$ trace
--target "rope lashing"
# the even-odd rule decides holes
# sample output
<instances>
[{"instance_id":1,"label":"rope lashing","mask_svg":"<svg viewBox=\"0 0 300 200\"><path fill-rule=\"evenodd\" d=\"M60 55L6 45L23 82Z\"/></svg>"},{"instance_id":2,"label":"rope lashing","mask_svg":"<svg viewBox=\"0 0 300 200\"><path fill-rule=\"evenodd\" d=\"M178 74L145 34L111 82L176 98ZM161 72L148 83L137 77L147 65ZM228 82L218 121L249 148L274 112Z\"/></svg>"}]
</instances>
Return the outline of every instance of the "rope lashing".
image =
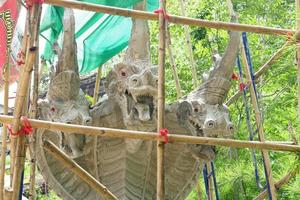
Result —
<instances>
[{"instance_id":1,"label":"rope lashing","mask_svg":"<svg viewBox=\"0 0 300 200\"><path fill-rule=\"evenodd\" d=\"M15 136L15 137L23 135L30 135L33 131L33 130L32 126L31 126L29 121L27 117L23 116L20 118L23 120L24 124L23 126L18 132L14 133L10 124L8 127L8 129L11 136Z\"/></svg>"},{"instance_id":2,"label":"rope lashing","mask_svg":"<svg viewBox=\"0 0 300 200\"><path fill-rule=\"evenodd\" d=\"M20 66L25 64L24 60L25 58L25 53L21 51L19 53L18 51L17 57L17 61L16 62L17 66Z\"/></svg>"},{"instance_id":3,"label":"rope lashing","mask_svg":"<svg viewBox=\"0 0 300 200\"><path fill-rule=\"evenodd\" d=\"M44 0L27 0L25 1L27 9L31 9L34 4L43 4L44 2Z\"/></svg>"},{"instance_id":4,"label":"rope lashing","mask_svg":"<svg viewBox=\"0 0 300 200\"><path fill-rule=\"evenodd\" d=\"M169 21L170 17L164 9L161 8L156 10L155 9L154 13L159 14L163 14L164 19L168 21Z\"/></svg>"},{"instance_id":5,"label":"rope lashing","mask_svg":"<svg viewBox=\"0 0 300 200\"><path fill-rule=\"evenodd\" d=\"M247 87L247 84L246 84L242 82L240 83L239 84L239 89L240 91L244 91Z\"/></svg>"},{"instance_id":6,"label":"rope lashing","mask_svg":"<svg viewBox=\"0 0 300 200\"><path fill-rule=\"evenodd\" d=\"M239 79L238 75L234 72L233 71L231 78L232 80L237 81Z\"/></svg>"},{"instance_id":7,"label":"rope lashing","mask_svg":"<svg viewBox=\"0 0 300 200\"><path fill-rule=\"evenodd\" d=\"M164 137L164 141L165 140L164 142L167 144L169 141L168 135L169 133L168 129L164 128L165 129L160 129L159 134L160 136Z\"/></svg>"}]
</instances>

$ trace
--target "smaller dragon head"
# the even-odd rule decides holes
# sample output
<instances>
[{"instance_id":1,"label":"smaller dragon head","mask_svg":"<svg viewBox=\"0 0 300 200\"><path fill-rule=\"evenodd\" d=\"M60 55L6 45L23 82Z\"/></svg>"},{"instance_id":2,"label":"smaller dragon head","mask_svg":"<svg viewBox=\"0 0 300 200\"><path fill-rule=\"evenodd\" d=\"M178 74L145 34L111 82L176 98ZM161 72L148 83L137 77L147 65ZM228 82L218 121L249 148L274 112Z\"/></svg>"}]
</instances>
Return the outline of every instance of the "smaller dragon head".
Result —
<instances>
[{"instance_id":1,"label":"smaller dragon head","mask_svg":"<svg viewBox=\"0 0 300 200\"><path fill-rule=\"evenodd\" d=\"M216 105L205 104L200 101L184 101L180 103L177 113L178 118L180 123L184 126L191 131L194 136L217 137L227 137L232 135L234 131L234 127L232 122L230 121L229 112L228 108L224 105L220 105L216 104Z\"/></svg>"},{"instance_id":2,"label":"smaller dragon head","mask_svg":"<svg viewBox=\"0 0 300 200\"><path fill-rule=\"evenodd\" d=\"M124 122L127 128L137 130L153 130L156 125L156 113L157 91L157 76L152 68L147 68L143 69L132 65L121 63L114 67L114 68L109 74L107 79L107 83L106 87L109 98L113 98L117 102L121 109L123 114Z\"/></svg>"}]
</instances>

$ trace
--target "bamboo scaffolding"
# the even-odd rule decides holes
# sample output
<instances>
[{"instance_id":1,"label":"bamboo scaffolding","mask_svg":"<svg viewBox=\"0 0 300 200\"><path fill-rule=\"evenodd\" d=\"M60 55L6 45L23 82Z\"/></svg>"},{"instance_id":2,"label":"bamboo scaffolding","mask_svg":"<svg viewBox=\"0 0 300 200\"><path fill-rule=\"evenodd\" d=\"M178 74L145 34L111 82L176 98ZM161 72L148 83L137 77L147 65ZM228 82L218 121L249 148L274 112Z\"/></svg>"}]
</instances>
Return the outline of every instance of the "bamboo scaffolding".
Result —
<instances>
[{"instance_id":1,"label":"bamboo scaffolding","mask_svg":"<svg viewBox=\"0 0 300 200\"><path fill-rule=\"evenodd\" d=\"M257 99L253 85L251 84L249 88L250 90L250 94L253 107L255 114L255 120L258 130L259 140L262 142L266 141L265 140L264 135L263 122L260 110L259 111L258 99ZM266 178L269 185L270 190L269 192L271 196L272 200L276 200L277 199L276 190L273 178L272 173L271 165L269 155L267 150L262 150L262 154L263 156L266 174ZM246 58L246 54L244 49L242 46L241 51L242 57L242 61L244 65L247 80L251 83L252 81L250 69L249 65Z\"/></svg>"},{"instance_id":2,"label":"bamboo scaffolding","mask_svg":"<svg viewBox=\"0 0 300 200\"><path fill-rule=\"evenodd\" d=\"M66 133L72 133L89 135L94 136L106 137L121 138L138 139L150 141L165 141L165 138L157 135L157 133L152 132L148 132L128 130L106 128L100 127L84 126L71 124L67 124L47 121L31 119L29 119L29 122L33 128L37 128L46 129L54 131L60 131ZM266 149L276 151L281 151L300 152L300 145L293 145L273 143L268 141L263 142L255 141L248 141L228 139L217 138L201 137L182 135L169 134L168 138L170 143L174 142L192 144L197 144L217 146L223 146L239 148ZM12 116L0 115L0 123L6 124L10 124L14 121ZM21 124L23 124L24 119L21 119Z\"/></svg>"},{"instance_id":3,"label":"bamboo scaffolding","mask_svg":"<svg viewBox=\"0 0 300 200\"><path fill-rule=\"evenodd\" d=\"M278 191L283 185L287 183L298 173L299 173L300 168L298 164L297 168L289 172L281 179L275 183L275 186ZM265 190L260 193L256 198L253 199L255 200L263 200L268 196L268 192L266 188Z\"/></svg>"},{"instance_id":4,"label":"bamboo scaffolding","mask_svg":"<svg viewBox=\"0 0 300 200\"><path fill-rule=\"evenodd\" d=\"M38 37L38 33L40 20L40 13L41 5L35 3L30 11L30 28L31 34L29 35L30 41L28 48L29 48L26 54L25 65L23 70L20 76L20 81L18 85L18 90L16 99L15 106L13 121L13 127L12 129L15 134L21 129L19 127L21 114L23 109L27 110L26 109L26 104L24 105L29 90L29 86L31 74L32 68L33 70L33 65L35 61ZM21 175L24 169L25 157L26 152L25 141L25 135L19 135L17 139L17 145L14 171L13 172L13 180L12 185L13 193L12 200L18 199L19 195L20 185L21 179Z\"/></svg>"},{"instance_id":5,"label":"bamboo scaffolding","mask_svg":"<svg viewBox=\"0 0 300 200\"><path fill-rule=\"evenodd\" d=\"M173 77L175 81L176 90L177 94L177 99L181 97L182 97L182 93L180 84L177 71L175 61L174 55L172 49L172 44L170 32L168 28L167 29L167 45L169 57L172 70L173 74Z\"/></svg>"},{"instance_id":6,"label":"bamboo scaffolding","mask_svg":"<svg viewBox=\"0 0 300 200\"><path fill-rule=\"evenodd\" d=\"M192 25L201 27L214 28L218 29L238 31L245 32L259 33L271 35L280 35L295 34L296 31L291 29L284 29L268 27L253 25L239 24L224 22L206 20L183 17L172 15L168 15L168 22L176 24L187 25ZM147 12L120 8L116 7L112 7L82 2L70 0L45 0L44 3L52 5L59 6L76 9L102 13L114 15L118 15L126 17L130 17L158 21L158 15L154 13Z\"/></svg>"},{"instance_id":7,"label":"bamboo scaffolding","mask_svg":"<svg viewBox=\"0 0 300 200\"><path fill-rule=\"evenodd\" d=\"M1 156L1 160L0 164L1 166L0 171L1 169L0 180L0 199L2 199L4 198L3 194L4 192L5 178L5 170L6 160L7 140L7 127L8 126L4 125L2 130L2 139ZM9 57L10 51L7 52L8 55L6 64L4 67L3 73L4 81L4 97L3 114L6 115L8 114L8 104L9 88L10 70Z\"/></svg>"},{"instance_id":8,"label":"bamboo scaffolding","mask_svg":"<svg viewBox=\"0 0 300 200\"><path fill-rule=\"evenodd\" d=\"M79 177L87 184L97 192L103 199L108 200L117 200L117 197L112 194L106 187L99 182L79 165L76 162L69 158L69 157L50 141L44 141L43 147L53 156L58 160L63 163L63 165L70 169L73 173Z\"/></svg>"},{"instance_id":9,"label":"bamboo scaffolding","mask_svg":"<svg viewBox=\"0 0 300 200\"><path fill-rule=\"evenodd\" d=\"M158 63L158 99L157 106L158 104L157 111L157 129L159 134L160 130L165 127L165 115L164 117L165 111L165 66L166 44L166 35L167 29L166 12L166 0L160 0L160 9L163 11L159 13L159 30ZM165 200L165 177L164 170L165 162L164 158L165 148L165 143L162 141L157 141L157 181L156 200Z\"/></svg>"},{"instance_id":10,"label":"bamboo scaffolding","mask_svg":"<svg viewBox=\"0 0 300 200\"><path fill-rule=\"evenodd\" d=\"M291 44L290 42L286 42L277 52L273 54L271 58L264 64L260 67L258 71L254 74L255 80L257 80L268 70L269 70L272 65L273 64L284 54L287 46ZM226 103L227 106L231 105L234 101L235 102L243 93L244 92L239 90L231 97L229 99ZM246 82L246 87L247 89L250 85L249 81L247 84Z\"/></svg>"},{"instance_id":11,"label":"bamboo scaffolding","mask_svg":"<svg viewBox=\"0 0 300 200\"><path fill-rule=\"evenodd\" d=\"M93 96L93 105L95 105L97 103L98 99L99 90L101 82L102 70L102 66L100 66L99 65L97 74L96 79L95 86Z\"/></svg>"},{"instance_id":12,"label":"bamboo scaffolding","mask_svg":"<svg viewBox=\"0 0 300 200\"><path fill-rule=\"evenodd\" d=\"M196 67L197 66L195 61L194 58L191 42L191 38L189 30L189 26L185 25L184 24L184 29L186 40L186 42L188 53L190 60L191 67L192 71L193 83L194 88L196 88L198 85L198 81ZM186 16L185 11L184 1L183 0L179 0L180 7L181 13L181 14L184 18Z\"/></svg>"}]
</instances>

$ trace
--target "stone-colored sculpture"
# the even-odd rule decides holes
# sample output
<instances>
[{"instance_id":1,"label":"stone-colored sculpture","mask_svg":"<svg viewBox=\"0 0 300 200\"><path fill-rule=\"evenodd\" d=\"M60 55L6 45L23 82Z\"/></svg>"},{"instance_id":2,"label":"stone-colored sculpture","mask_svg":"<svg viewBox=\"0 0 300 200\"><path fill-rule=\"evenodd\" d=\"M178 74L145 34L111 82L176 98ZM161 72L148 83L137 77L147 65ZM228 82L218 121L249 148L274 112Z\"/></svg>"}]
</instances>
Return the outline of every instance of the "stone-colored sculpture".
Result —
<instances>
[{"instance_id":1,"label":"stone-colored sculpture","mask_svg":"<svg viewBox=\"0 0 300 200\"><path fill-rule=\"evenodd\" d=\"M76 59L76 47L74 37L74 20L71 11L66 10L64 19L65 33L65 39L60 58L66 58L72 61L64 63L60 60L56 75L52 80L46 100L40 103L40 119L70 123L103 127L149 131L156 131L157 78L155 68L151 67L148 26L146 21L135 19L133 21L132 37L124 61L114 66L114 67L107 77L106 91L109 99L100 102L88 113L87 103L80 92L79 86L75 82L78 77L78 69ZM68 154L79 164L103 184L120 199L143 199L148 200L156 198L156 142L117 138L96 137L59 133L53 133L47 130L39 130L37 141L38 161L41 171L55 191L65 199L101 199L95 192L66 168L56 164L55 159L42 150L41 144L44 139L52 140ZM166 106L166 125L170 133L213 137L230 135L233 131L233 126L229 119L228 109L222 103L230 87L230 78L239 44L239 34L233 31L230 35L230 41L223 57L217 60L216 64L199 88L177 102ZM166 145L166 163L165 168L166 200L185 199L197 181L203 162L211 160L216 156L213 147L207 146L175 143ZM142 3L136 7L141 10L146 6ZM61 95L56 90L65 90ZM61 80L62 76L69 77ZM68 47L68 52L63 50ZM76 109L70 112L72 108Z\"/></svg>"}]
</instances>

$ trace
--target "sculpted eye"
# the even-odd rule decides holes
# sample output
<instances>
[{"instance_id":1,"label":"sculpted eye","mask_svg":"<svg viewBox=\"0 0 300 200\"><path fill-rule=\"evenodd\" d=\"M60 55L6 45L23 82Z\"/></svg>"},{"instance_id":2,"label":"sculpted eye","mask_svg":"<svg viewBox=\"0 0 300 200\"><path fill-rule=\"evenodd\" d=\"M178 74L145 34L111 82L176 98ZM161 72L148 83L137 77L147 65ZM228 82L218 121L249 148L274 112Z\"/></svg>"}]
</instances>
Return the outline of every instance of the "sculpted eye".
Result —
<instances>
[{"instance_id":1,"label":"sculpted eye","mask_svg":"<svg viewBox=\"0 0 300 200\"><path fill-rule=\"evenodd\" d=\"M195 107L194 112L199 112L199 110L200 109L196 108Z\"/></svg>"},{"instance_id":2,"label":"sculpted eye","mask_svg":"<svg viewBox=\"0 0 300 200\"><path fill-rule=\"evenodd\" d=\"M138 80L135 78L132 79L133 82L137 82Z\"/></svg>"},{"instance_id":3,"label":"sculpted eye","mask_svg":"<svg viewBox=\"0 0 300 200\"><path fill-rule=\"evenodd\" d=\"M124 78L126 76L126 72L121 72L121 74Z\"/></svg>"}]
</instances>

